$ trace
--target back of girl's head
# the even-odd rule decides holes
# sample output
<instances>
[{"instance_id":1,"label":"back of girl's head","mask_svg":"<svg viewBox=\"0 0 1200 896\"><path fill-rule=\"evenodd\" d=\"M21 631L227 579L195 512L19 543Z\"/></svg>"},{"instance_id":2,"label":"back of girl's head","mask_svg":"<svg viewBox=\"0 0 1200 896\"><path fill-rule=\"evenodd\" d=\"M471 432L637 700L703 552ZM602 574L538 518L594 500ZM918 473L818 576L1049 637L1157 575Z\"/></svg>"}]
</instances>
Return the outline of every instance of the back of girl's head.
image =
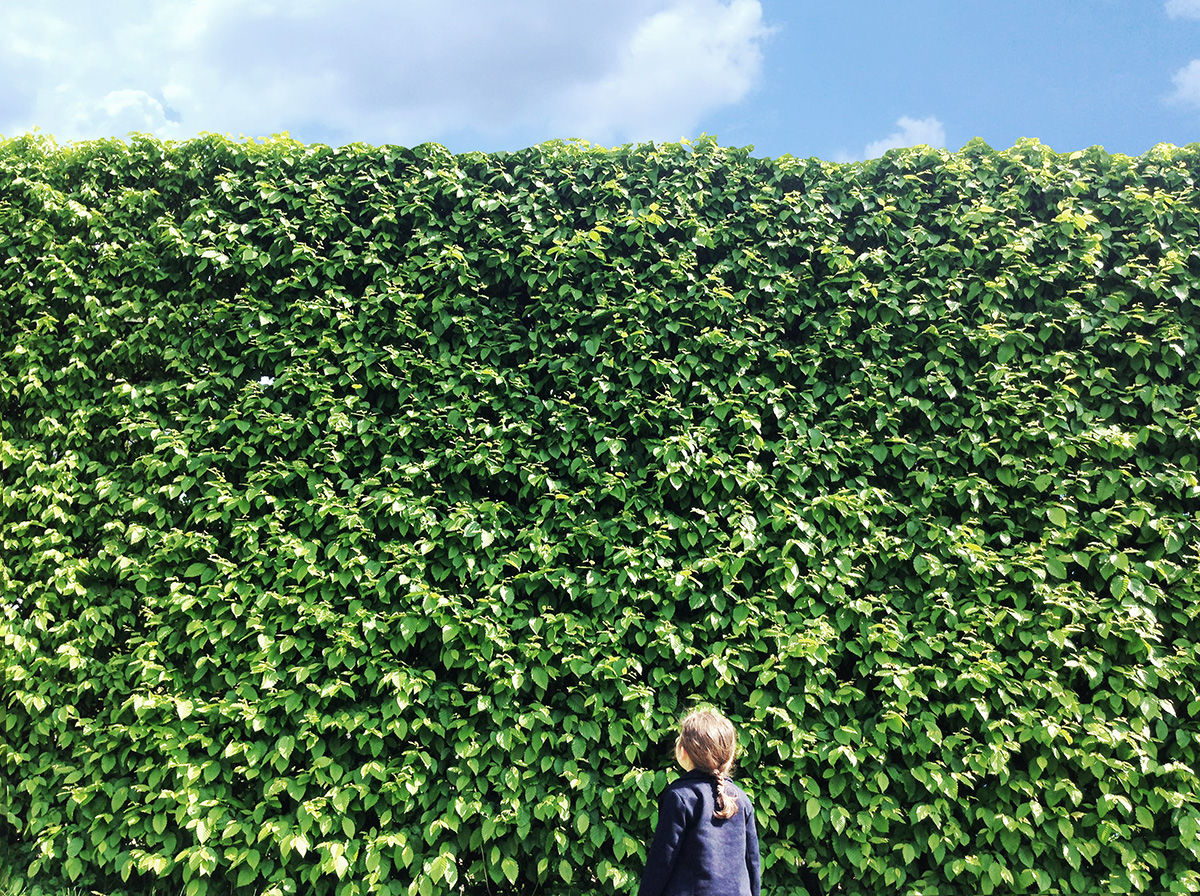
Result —
<instances>
[{"instance_id":1,"label":"back of girl's head","mask_svg":"<svg viewBox=\"0 0 1200 896\"><path fill-rule=\"evenodd\" d=\"M679 741L697 770L710 774L714 779L714 793L716 805L715 818L731 818L737 811L736 799L724 789L724 779L729 775L736 755L737 741L732 722L714 710L703 709L694 711L681 721Z\"/></svg>"},{"instance_id":2,"label":"back of girl's head","mask_svg":"<svg viewBox=\"0 0 1200 896\"><path fill-rule=\"evenodd\" d=\"M728 775L736 754L736 736L732 723L718 712L708 709L701 709L692 712L680 722L680 740L689 757L698 769L715 774Z\"/></svg>"}]
</instances>

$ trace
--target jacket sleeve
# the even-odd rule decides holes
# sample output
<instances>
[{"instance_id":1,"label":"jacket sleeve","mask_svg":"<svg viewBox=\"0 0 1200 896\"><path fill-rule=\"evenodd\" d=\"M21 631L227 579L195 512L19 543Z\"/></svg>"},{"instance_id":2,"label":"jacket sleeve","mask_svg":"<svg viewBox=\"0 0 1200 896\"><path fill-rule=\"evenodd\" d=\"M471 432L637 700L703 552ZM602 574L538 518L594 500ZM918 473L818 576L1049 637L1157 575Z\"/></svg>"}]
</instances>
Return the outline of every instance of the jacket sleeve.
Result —
<instances>
[{"instance_id":1,"label":"jacket sleeve","mask_svg":"<svg viewBox=\"0 0 1200 896\"><path fill-rule=\"evenodd\" d=\"M745 808L746 812L746 863L749 876L752 896L760 896L761 884L761 867L760 850L753 805L747 799Z\"/></svg>"},{"instance_id":2,"label":"jacket sleeve","mask_svg":"<svg viewBox=\"0 0 1200 896\"><path fill-rule=\"evenodd\" d=\"M683 792L677 789L670 789L660 798L658 820L654 836L648 852L646 865L637 896L661 896L671 877L678 860L682 842L688 826L688 807L683 797Z\"/></svg>"}]
</instances>

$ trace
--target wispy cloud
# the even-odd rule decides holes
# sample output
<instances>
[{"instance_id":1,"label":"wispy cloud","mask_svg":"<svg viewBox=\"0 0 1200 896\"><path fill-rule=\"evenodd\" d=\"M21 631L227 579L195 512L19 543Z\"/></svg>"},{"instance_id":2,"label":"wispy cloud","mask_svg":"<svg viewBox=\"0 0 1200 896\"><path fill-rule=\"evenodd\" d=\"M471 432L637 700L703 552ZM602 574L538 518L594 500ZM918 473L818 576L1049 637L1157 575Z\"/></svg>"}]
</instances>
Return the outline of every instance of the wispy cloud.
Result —
<instances>
[{"instance_id":1,"label":"wispy cloud","mask_svg":"<svg viewBox=\"0 0 1200 896\"><path fill-rule=\"evenodd\" d=\"M882 155L890 149L923 145L941 148L946 144L945 128L941 121L933 116L920 119L904 116L896 121L896 130L879 140L867 144L860 154L843 152L836 155L835 160L841 162L848 162L876 158Z\"/></svg>"},{"instance_id":2,"label":"wispy cloud","mask_svg":"<svg viewBox=\"0 0 1200 896\"><path fill-rule=\"evenodd\" d=\"M669 7L644 20L618 54L617 64L601 78L578 86L569 93L569 109L564 120L581 133L608 135L608 139L642 137L671 140L686 136L707 111L740 101L757 83L761 73L763 39L768 35L758 0L675 0Z\"/></svg>"},{"instance_id":3,"label":"wispy cloud","mask_svg":"<svg viewBox=\"0 0 1200 896\"><path fill-rule=\"evenodd\" d=\"M1173 77L1173 82L1175 86L1175 90L1170 99L1191 105L1200 106L1200 59L1194 59L1186 66L1178 70Z\"/></svg>"},{"instance_id":4,"label":"wispy cloud","mask_svg":"<svg viewBox=\"0 0 1200 896\"><path fill-rule=\"evenodd\" d=\"M1200 0L1166 0L1165 6L1165 10L1168 16L1172 18L1193 18L1200 19Z\"/></svg>"},{"instance_id":5,"label":"wispy cloud","mask_svg":"<svg viewBox=\"0 0 1200 896\"><path fill-rule=\"evenodd\" d=\"M916 119L905 116L897 121L897 130L883 138L867 145L864 150L865 158L874 158L882 155L890 149L920 145L929 145L935 147L944 147L946 140L944 125L935 117Z\"/></svg>"},{"instance_id":6,"label":"wispy cloud","mask_svg":"<svg viewBox=\"0 0 1200 896\"><path fill-rule=\"evenodd\" d=\"M287 130L305 139L414 143L464 132L499 135L529 131L539 138L577 136L600 142L615 139L677 139L693 130L710 111L741 100L761 79L762 44L769 32L759 0L513 0L441 0L437 3L397 3L389 0L160 0L149 7L141 0L83 3L77 0L43 0L37 7L0 9L0 59L24 76L0 105L0 133L11 135L36 126L65 140L140 131L174 139L209 130L254 136Z\"/></svg>"},{"instance_id":7,"label":"wispy cloud","mask_svg":"<svg viewBox=\"0 0 1200 896\"><path fill-rule=\"evenodd\" d=\"M1172 78L1175 90L1169 97L1170 101L1189 105L1200 106L1200 59L1194 59L1186 66L1176 71ZM1170 18L1200 19L1200 0L1166 0L1165 11Z\"/></svg>"}]
</instances>

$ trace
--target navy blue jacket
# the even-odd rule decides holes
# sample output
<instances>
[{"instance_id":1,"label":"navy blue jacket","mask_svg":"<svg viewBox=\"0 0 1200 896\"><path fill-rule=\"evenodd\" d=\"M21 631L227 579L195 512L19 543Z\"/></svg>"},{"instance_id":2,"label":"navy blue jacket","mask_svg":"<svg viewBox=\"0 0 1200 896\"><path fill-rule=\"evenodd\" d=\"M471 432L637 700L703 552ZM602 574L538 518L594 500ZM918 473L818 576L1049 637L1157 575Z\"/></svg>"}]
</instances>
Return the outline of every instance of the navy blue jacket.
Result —
<instances>
[{"instance_id":1,"label":"navy blue jacket","mask_svg":"<svg viewBox=\"0 0 1200 896\"><path fill-rule=\"evenodd\" d=\"M660 797L658 822L637 896L759 896L761 883L759 846L752 804L744 792L727 780L726 789L736 794L738 812L729 819L714 819L714 779L705 772L691 771L672 782Z\"/></svg>"}]
</instances>

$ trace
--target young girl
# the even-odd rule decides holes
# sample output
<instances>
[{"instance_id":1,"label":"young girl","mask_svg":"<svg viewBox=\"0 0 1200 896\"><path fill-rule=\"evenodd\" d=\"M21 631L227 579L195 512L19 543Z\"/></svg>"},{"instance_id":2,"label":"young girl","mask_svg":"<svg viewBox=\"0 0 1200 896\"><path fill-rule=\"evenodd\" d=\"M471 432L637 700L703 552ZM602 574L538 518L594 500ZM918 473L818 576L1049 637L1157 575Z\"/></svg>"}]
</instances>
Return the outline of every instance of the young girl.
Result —
<instances>
[{"instance_id":1,"label":"young girl","mask_svg":"<svg viewBox=\"0 0 1200 896\"><path fill-rule=\"evenodd\" d=\"M713 710L696 710L683 719L674 754L685 773L669 785L660 800L658 822L637 896L760 896L760 855L753 808L746 794L728 778L736 754L736 736L731 722Z\"/></svg>"}]
</instances>

